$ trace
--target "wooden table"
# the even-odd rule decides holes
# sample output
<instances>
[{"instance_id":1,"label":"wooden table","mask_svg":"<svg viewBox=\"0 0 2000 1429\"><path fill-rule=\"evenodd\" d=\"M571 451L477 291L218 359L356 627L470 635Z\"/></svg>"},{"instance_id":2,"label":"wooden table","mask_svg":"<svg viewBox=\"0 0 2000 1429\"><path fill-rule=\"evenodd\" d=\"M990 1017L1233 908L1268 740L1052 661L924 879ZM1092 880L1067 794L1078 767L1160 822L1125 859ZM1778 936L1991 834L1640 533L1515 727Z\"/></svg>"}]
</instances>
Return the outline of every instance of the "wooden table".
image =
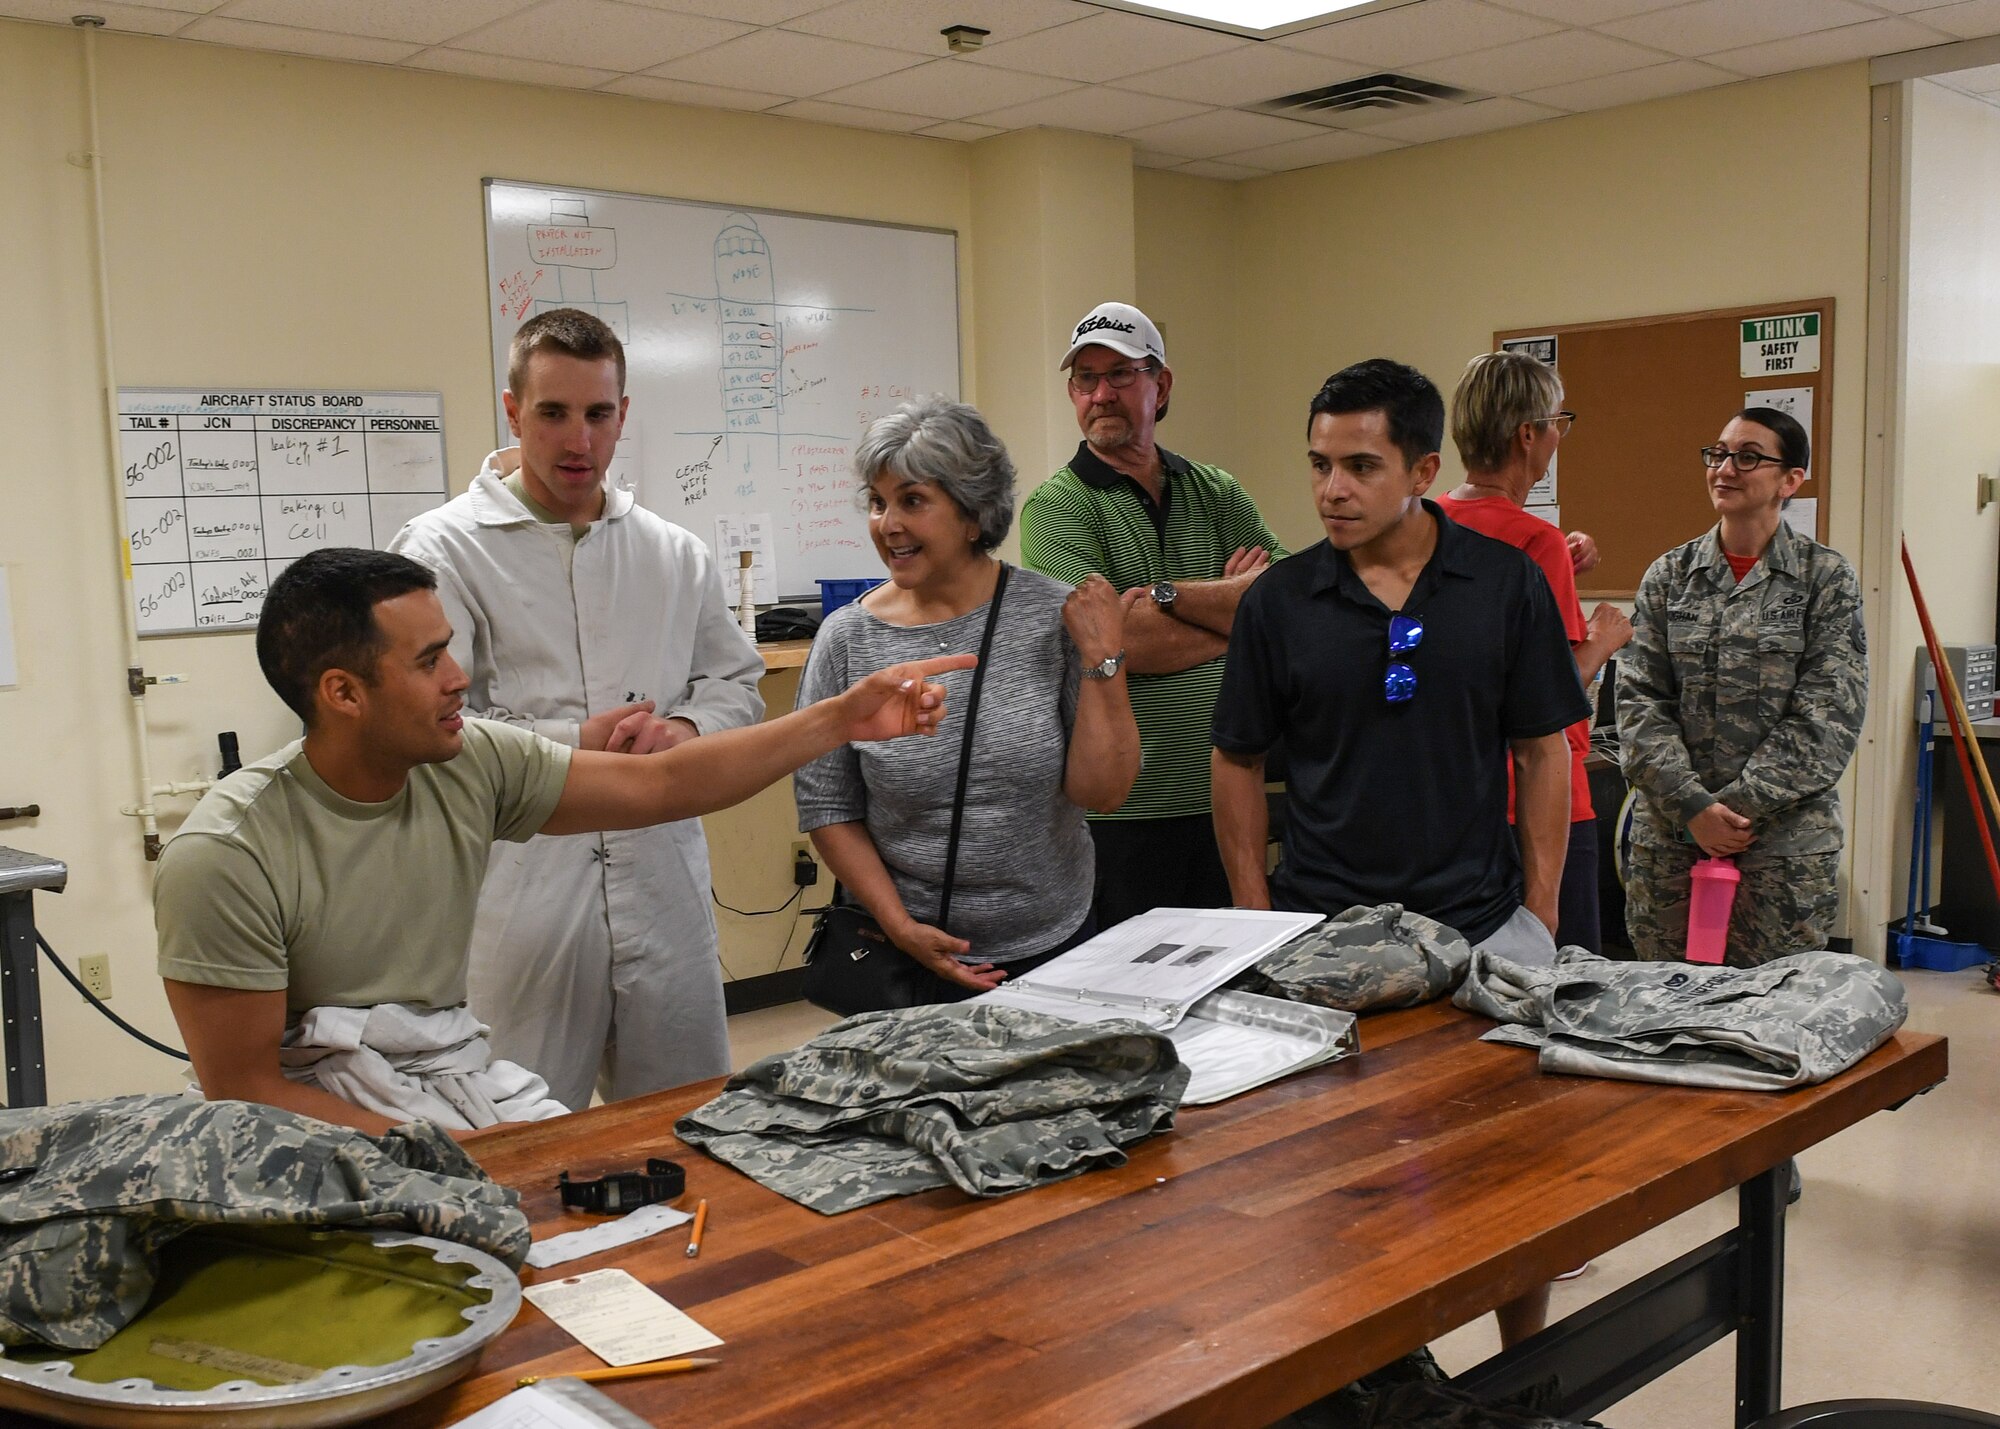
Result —
<instances>
[{"instance_id":1,"label":"wooden table","mask_svg":"<svg viewBox=\"0 0 2000 1429\"><path fill-rule=\"evenodd\" d=\"M989 1203L944 1190L824 1218L677 1143L672 1119L714 1093L715 1082L607 1107L474 1143L495 1178L520 1189L539 1237L565 1224L553 1187L559 1169L592 1176L665 1153L688 1167L688 1201L710 1199L709 1235L696 1261L675 1233L529 1276L530 1280L620 1264L726 1339L717 1369L603 1387L651 1422L707 1425L1262 1425L1728 1189L1744 1184L1745 1226L1628 1291L1619 1292L1465 1377L1491 1391L1559 1367L1569 1405L1599 1407L1730 1332L1739 1331L1740 1423L1777 1407L1785 1158L1944 1079L1945 1041L1905 1031L1836 1081L1792 1093L1728 1093L1539 1074L1532 1053L1476 1041L1491 1023L1440 1004L1363 1019L1363 1055L1179 1117L1178 1129L1136 1147L1128 1165ZM598 1361L530 1306L467 1380L389 1419L393 1425L445 1425L512 1388L518 1376L588 1368Z\"/></svg>"}]
</instances>

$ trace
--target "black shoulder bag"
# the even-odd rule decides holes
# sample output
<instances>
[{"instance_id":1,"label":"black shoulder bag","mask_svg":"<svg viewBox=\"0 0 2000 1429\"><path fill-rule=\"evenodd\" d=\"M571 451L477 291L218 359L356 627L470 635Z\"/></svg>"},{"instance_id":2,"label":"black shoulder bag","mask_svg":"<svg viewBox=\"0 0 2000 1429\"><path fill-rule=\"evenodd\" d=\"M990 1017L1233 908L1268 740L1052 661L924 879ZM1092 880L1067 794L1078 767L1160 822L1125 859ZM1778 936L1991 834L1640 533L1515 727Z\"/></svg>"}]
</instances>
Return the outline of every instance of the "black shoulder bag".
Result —
<instances>
[{"instance_id":1,"label":"black shoulder bag","mask_svg":"<svg viewBox=\"0 0 2000 1429\"><path fill-rule=\"evenodd\" d=\"M917 1005L934 984L930 970L896 946L865 907L844 900L844 891L836 887L834 903L818 913L815 929L804 952L806 1000L841 1016ZM968 692L942 890L935 925L947 929L973 745L974 726L989 655L1010 567L1001 562L978 652L978 663Z\"/></svg>"}]
</instances>

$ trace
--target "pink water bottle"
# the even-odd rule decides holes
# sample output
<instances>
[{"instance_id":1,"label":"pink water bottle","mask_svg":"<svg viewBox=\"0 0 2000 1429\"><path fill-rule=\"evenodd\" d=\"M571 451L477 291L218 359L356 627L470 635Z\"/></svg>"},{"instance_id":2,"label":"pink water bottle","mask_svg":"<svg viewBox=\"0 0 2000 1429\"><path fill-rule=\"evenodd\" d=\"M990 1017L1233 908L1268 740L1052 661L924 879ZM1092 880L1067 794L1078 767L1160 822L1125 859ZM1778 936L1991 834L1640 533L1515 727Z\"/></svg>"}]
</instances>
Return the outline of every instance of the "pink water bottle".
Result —
<instances>
[{"instance_id":1,"label":"pink water bottle","mask_svg":"<svg viewBox=\"0 0 2000 1429\"><path fill-rule=\"evenodd\" d=\"M1730 857L1703 857L1694 864L1691 875L1691 893L1686 955L1689 962L1720 965L1724 962L1727 933L1733 901L1741 875Z\"/></svg>"}]
</instances>

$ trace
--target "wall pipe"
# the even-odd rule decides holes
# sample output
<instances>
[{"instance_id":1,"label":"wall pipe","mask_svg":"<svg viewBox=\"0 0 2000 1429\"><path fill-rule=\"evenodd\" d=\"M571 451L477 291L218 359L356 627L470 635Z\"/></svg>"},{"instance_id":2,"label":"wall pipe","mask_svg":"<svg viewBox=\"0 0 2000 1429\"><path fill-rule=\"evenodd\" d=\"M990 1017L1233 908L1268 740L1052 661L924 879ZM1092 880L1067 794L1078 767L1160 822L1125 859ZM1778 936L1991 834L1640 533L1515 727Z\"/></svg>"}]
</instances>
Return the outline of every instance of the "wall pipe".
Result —
<instances>
[{"instance_id":1,"label":"wall pipe","mask_svg":"<svg viewBox=\"0 0 2000 1429\"><path fill-rule=\"evenodd\" d=\"M140 819L146 860L157 860L161 846L153 801L157 793L178 791L155 788L150 765L150 735L146 699L149 681L143 669L138 642L128 533L130 524L120 471L121 450L109 272L95 48L97 33L106 24L102 16L78 13L71 21L81 32L87 120L86 150L72 160L90 172L100 353L106 445L106 469L110 477L121 544L119 548L120 575L118 603L127 656L126 684L131 706L140 803L120 810Z\"/></svg>"}]
</instances>

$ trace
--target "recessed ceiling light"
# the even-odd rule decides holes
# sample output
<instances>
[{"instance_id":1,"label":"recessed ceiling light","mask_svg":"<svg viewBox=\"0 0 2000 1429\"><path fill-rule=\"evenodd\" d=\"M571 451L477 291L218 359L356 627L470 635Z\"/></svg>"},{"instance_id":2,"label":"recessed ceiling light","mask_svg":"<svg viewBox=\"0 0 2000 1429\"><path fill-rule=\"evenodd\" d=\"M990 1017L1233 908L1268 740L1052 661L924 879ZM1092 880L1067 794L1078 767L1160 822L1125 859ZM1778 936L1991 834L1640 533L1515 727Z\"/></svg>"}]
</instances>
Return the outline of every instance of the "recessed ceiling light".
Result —
<instances>
[{"instance_id":1,"label":"recessed ceiling light","mask_svg":"<svg viewBox=\"0 0 2000 1429\"><path fill-rule=\"evenodd\" d=\"M1363 9L1374 10L1390 8L1408 0L1145 0L1092 0L1099 5L1186 23L1254 38L1269 38L1313 27Z\"/></svg>"}]
</instances>

